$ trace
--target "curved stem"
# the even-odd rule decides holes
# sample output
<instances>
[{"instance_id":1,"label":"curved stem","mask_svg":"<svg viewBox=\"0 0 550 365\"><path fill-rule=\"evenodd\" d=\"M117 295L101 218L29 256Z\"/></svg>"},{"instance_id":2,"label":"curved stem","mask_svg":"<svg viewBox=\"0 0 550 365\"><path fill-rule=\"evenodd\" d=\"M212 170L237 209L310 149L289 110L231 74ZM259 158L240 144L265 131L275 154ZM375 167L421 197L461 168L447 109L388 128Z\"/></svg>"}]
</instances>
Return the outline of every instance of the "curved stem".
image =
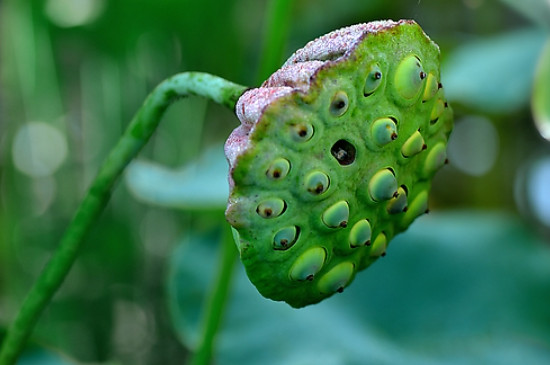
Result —
<instances>
[{"instance_id":1,"label":"curved stem","mask_svg":"<svg viewBox=\"0 0 550 365\"><path fill-rule=\"evenodd\" d=\"M190 365L208 365L212 355L214 344L214 340L222 319L227 302L230 290L230 284L237 255L237 250L233 240L230 227L226 227L224 237L221 241L221 254L219 270L214 283L211 289L210 295L206 307L203 308L204 317L202 321L202 327L201 341L197 350L194 354L191 361Z\"/></svg>"},{"instance_id":2,"label":"curved stem","mask_svg":"<svg viewBox=\"0 0 550 365\"><path fill-rule=\"evenodd\" d=\"M162 82L147 98L114 148L105 161L64 234L58 247L27 295L3 342L0 352L0 365L10 365L14 364L40 315L64 280L78 255L84 237L105 207L116 182L125 168L147 142L157 127L164 113L170 104L178 98L191 95L202 96L233 109L239 97L247 88L209 74L189 72L176 75Z\"/></svg>"}]
</instances>

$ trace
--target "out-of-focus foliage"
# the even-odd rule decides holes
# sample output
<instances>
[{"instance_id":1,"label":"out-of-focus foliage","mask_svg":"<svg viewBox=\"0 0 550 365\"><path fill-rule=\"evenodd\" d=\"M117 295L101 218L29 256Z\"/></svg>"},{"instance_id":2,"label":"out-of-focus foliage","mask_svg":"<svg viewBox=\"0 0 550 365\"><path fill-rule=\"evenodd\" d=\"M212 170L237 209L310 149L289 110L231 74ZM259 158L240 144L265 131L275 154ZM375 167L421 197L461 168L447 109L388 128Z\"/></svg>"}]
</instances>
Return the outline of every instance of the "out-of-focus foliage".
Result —
<instances>
[{"instance_id":1,"label":"out-of-focus foliage","mask_svg":"<svg viewBox=\"0 0 550 365\"><path fill-rule=\"evenodd\" d=\"M414 18L440 46L444 66L441 78L456 115L456 129L449 146L450 165L437 174L430 202L432 214L391 243L388 257L360 275L345 293L300 312L261 298L239 272L216 355L221 365L257 360L263 363L353 363L366 358L390 363L510 363L523 353L522 362L547 363L550 326L548 282L550 222L550 144L538 133L529 104L532 99L534 113L548 116L548 57L540 57L548 32L550 6L546 0L456 0L388 1L339 0L296 0L293 4L285 56L315 37L342 26L378 19ZM8 326L31 283L51 253L97 168L149 91L163 79L180 71L201 70L256 87L267 1L247 0L80 0L2 0L0 8L0 328ZM219 202L226 193L225 165L209 151L219 146L238 122L230 112L194 97L171 106L158 132L115 192L106 213L91 234L73 270L36 328L33 339L57 349L82 362L140 364L183 364L196 341L192 323L198 318L205 283L214 273L212 259L221 226L225 224ZM474 214L472 210L496 211L500 214ZM168 271L178 277L165 286ZM443 212L467 208L462 214ZM192 295L182 308L175 305ZM191 244L189 237L201 237Z\"/></svg>"},{"instance_id":2,"label":"out-of-focus foliage","mask_svg":"<svg viewBox=\"0 0 550 365\"><path fill-rule=\"evenodd\" d=\"M536 29L523 29L497 35L474 40L458 47L450 52L443 67L445 77L445 86L450 99L482 112L497 113L503 114L513 112L524 107L529 103L534 77L534 71L538 57L542 50L544 42L548 35L542 30Z\"/></svg>"},{"instance_id":3,"label":"out-of-focus foliage","mask_svg":"<svg viewBox=\"0 0 550 365\"><path fill-rule=\"evenodd\" d=\"M503 364L542 364L550 360L550 325L541 319L548 318L547 304L550 298L550 251L512 217L504 214L462 212L429 215L418 220L407 233L392 241L387 258L375 264L340 296L313 306L298 310L259 297L241 268L236 275L235 287L224 328L221 332L217 358L220 364L349 364ZM207 232L202 235L188 235L176 248L170 260L171 271L168 290L174 326L185 344L193 348L198 335L197 322L201 315L197 311L203 301L217 263L216 246L211 243L216 232ZM203 275L205 266L209 274Z\"/></svg>"},{"instance_id":4,"label":"out-of-focus foliage","mask_svg":"<svg viewBox=\"0 0 550 365\"><path fill-rule=\"evenodd\" d=\"M535 81L533 90L532 103L531 103L534 121L539 131L544 138L550 141L550 59L550 38L546 43L543 53L538 62L537 69L535 75Z\"/></svg>"}]
</instances>

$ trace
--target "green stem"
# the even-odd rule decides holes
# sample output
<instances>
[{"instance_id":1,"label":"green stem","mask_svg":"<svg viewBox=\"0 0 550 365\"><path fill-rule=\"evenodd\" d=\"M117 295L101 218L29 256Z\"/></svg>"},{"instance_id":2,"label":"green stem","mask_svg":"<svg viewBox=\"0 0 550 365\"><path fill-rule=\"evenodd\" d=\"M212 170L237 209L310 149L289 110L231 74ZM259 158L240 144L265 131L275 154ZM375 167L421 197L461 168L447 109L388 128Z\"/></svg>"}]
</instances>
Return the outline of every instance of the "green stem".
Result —
<instances>
[{"instance_id":1,"label":"green stem","mask_svg":"<svg viewBox=\"0 0 550 365\"><path fill-rule=\"evenodd\" d=\"M183 73L174 76L161 83L147 98L116 145L113 149L100 169L87 194L81 203L63 236L58 247L25 299L3 342L0 352L0 365L10 365L14 364L40 315L64 280L78 255L84 237L105 207L116 182L125 168L143 147L156 129L164 113L170 104L178 98L191 95L202 96L233 109L239 97L247 88L208 74L200 73Z\"/></svg>"},{"instance_id":2,"label":"green stem","mask_svg":"<svg viewBox=\"0 0 550 365\"><path fill-rule=\"evenodd\" d=\"M215 336L218 330L227 301L236 251L232 234L223 241L221 264L216 280L211 292L211 296L207 306L204 310L204 317L202 321L202 332L199 346L192 358L191 365L208 365L211 359L214 345ZM264 40L262 52L262 57L260 61L258 82L262 82L274 71L279 68L282 58L290 22L292 0L270 0L265 12L266 24L263 36Z\"/></svg>"},{"instance_id":3,"label":"green stem","mask_svg":"<svg viewBox=\"0 0 550 365\"><path fill-rule=\"evenodd\" d=\"M222 247L219 269L218 274L212 287L207 306L203 309L204 317L202 321L202 330L201 341L197 350L192 358L191 365L205 365L209 364L213 351L215 336L219 328L230 291L230 284L236 258L237 251L229 227L225 236L221 243Z\"/></svg>"},{"instance_id":4,"label":"green stem","mask_svg":"<svg viewBox=\"0 0 550 365\"><path fill-rule=\"evenodd\" d=\"M264 43L263 41L259 71L259 82L263 81L272 73L279 68L283 57L285 43L287 39L290 23L292 0L270 0L266 8L266 27L264 30Z\"/></svg>"}]
</instances>

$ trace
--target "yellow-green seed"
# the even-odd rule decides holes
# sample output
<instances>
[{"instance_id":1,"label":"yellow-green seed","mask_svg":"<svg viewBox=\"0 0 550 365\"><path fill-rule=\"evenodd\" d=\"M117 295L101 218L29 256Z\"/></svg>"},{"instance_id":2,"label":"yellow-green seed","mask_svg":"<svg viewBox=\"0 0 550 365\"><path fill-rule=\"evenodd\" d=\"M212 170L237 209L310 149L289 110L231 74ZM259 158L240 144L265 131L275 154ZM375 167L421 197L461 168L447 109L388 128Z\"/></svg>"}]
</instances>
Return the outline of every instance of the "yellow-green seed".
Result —
<instances>
[{"instance_id":1,"label":"yellow-green seed","mask_svg":"<svg viewBox=\"0 0 550 365\"><path fill-rule=\"evenodd\" d=\"M284 211L286 206L285 202L281 199L277 198L272 198L263 201L259 203L256 210L257 214L263 218L268 219L274 218L280 216Z\"/></svg>"},{"instance_id":2,"label":"yellow-green seed","mask_svg":"<svg viewBox=\"0 0 550 365\"><path fill-rule=\"evenodd\" d=\"M355 223L350 232L349 239L351 248L356 247L365 246L370 244L371 234L371 226L368 220L363 219Z\"/></svg>"},{"instance_id":3,"label":"yellow-green seed","mask_svg":"<svg viewBox=\"0 0 550 365\"><path fill-rule=\"evenodd\" d=\"M393 214L397 214L405 212L407 209L407 195L406 191L403 187L399 187L397 191L397 196L393 198L388 202L387 209L388 213Z\"/></svg>"},{"instance_id":4,"label":"yellow-green seed","mask_svg":"<svg viewBox=\"0 0 550 365\"><path fill-rule=\"evenodd\" d=\"M385 254L387 247L387 243L388 243L386 235L382 232L382 233L378 234L372 245L370 252L370 256L373 257L377 257L385 255Z\"/></svg>"},{"instance_id":5,"label":"yellow-green seed","mask_svg":"<svg viewBox=\"0 0 550 365\"><path fill-rule=\"evenodd\" d=\"M349 216L349 204L345 201L340 201L327 208L322 215L322 220L325 225L330 228L343 228L347 227Z\"/></svg>"},{"instance_id":6,"label":"yellow-green seed","mask_svg":"<svg viewBox=\"0 0 550 365\"><path fill-rule=\"evenodd\" d=\"M446 152L446 147L445 143L441 142L429 150L428 154L424 163L423 174L425 178L430 176L443 166L445 162L447 157Z\"/></svg>"},{"instance_id":7,"label":"yellow-green seed","mask_svg":"<svg viewBox=\"0 0 550 365\"><path fill-rule=\"evenodd\" d=\"M330 183L329 176L323 172L319 171L314 171L310 173L305 177L305 185L308 192L314 195L320 195L327 191L329 187Z\"/></svg>"},{"instance_id":8,"label":"yellow-green seed","mask_svg":"<svg viewBox=\"0 0 550 365\"><path fill-rule=\"evenodd\" d=\"M273 245L276 250L285 250L291 247L297 241L299 230L296 226L291 226L282 229L277 232L274 237L273 241Z\"/></svg>"},{"instance_id":9,"label":"yellow-green seed","mask_svg":"<svg viewBox=\"0 0 550 365\"><path fill-rule=\"evenodd\" d=\"M333 267L329 272L328 272L321 277L318 284L318 289L323 293L327 294L331 294L337 292L342 292L344 288L348 285L353 275L354 271L354 267L353 263L349 262L343 262Z\"/></svg>"},{"instance_id":10,"label":"yellow-green seed","mask_svg":"<svg viewBox=\"0 0 550 365\"><path fill-rule=\"evenodd\" d=\"M381 84L383 75L380 67L377 63L370 66L365 83L363 92L365 97L369 96L375 92Z\"/></svg>"},{"instance_id":11,"label":"yellow-green seed","mask_svg":"<svg viewBox=\"0 0 550 365\"><path fill-rule=\"evenodd\" d=\"M401 149L402 155L407 158L415 155L419 153L423 150L426 149L426 145L420 131L416 131L406 140Z\"/></svg>"},{"instance_id":12,"label":"yellow-green seed","mask_svg":"<svg viewBox=\"0 0 550 365\"><path fill-rule=\"evenodd\" d=\"M431 100L436 94L439 89L438 81L436 77L433 73L430 72L427 77L426 84L426 86L423 94L422 101L425 102Z\"/></svg>"},{"instance_id":13,"label":"yellow-green seed","mask_svg":"<svg viewBox=\"0 0 550 365\"><path fill-rule=\"evenodd\" d=\"M282 179L286 177L290 170L290 163L287 159L283 158L279 158L274 160L266 172L266 176L271 179L276 180Z\"/></svg>"},{"instance_id":14,"label":"yellow-green seed","mask_svg":"<svg viewBox=\"0 0 550 365\"><path fill-rule=\"evenodd\" d=\"M397 182L393 172L389 169L386 168L379 171L372 177L369 183L368 187L368 191L370 196L373 200L377 202L391 199L397 192Z\"/></svg>"},{"instance_id":15,"label":"yellow-green seed","mask_svg":"<svg viewBox=\"0 0 550 365\"><path fill-rule=\"evenodd\" d=\"M410 55L403 59L397 68L394 79L394 85L396 90L399 95L406 99L413 99L418 96L423 86L424 80L427 76L423 70L420 60L414 55Z\"/></svg>"},{"instance_id":16,"label":"yellow-green seed","mask_svg":"<svg viewBox=\"0 0 550 365\"><path fill-rule=\"evenodd\" d=\"M425 190L417 194L409 205L408 209L404 216L402 221L403 225L408 226L419 216L426 213L428 209L428 192Z\"/></svg>"},{"instance_id":17,"label":"yellow-green seed","mask_svg":"<svg viewBox=\"0 0 550 365\"><path fill-rule=\"evenodd\" d=\"M394 140L398 137L397 130L397 126L395 120L391 118L383 117L385 118L380 118L373 122L371 129L371 134L372 138L377 145L380 146L386 145Z\"/></svg>"},{"instance_id":18,"label":"yellow-green seed","mask_svg":"<svg viewBox=\"0 0 550 365\"><path fill-rule=\"evenodd\" d=\"M296 260L292 266L289 274L291 279L297 281L309 281L313 280L315 275L321 270L325 262L326 256L326 252L324 248L318 247L314 247L301 254Z\"/></svg>"},{"instance_id":19,"label":"yellow-green seed","mask_svg":"<svg viewBox=\"0 0 550 365\"><path fill-rule=\"evenodd\" d=\"M299 123L291 124L290 129L291 133L291 137L294 141L299 142L305 142L309 141L312 137L314 133L314 129L312 125L308 123L302 122L303 123Z\"/></svg>"},{"instance_id":20,"label":"yellow-green seed","mask_svg":"<svg viewBox=\"0 0 550 365\"><path fill-rule=\"evenodd\" d=\"M349 107L349 100L347 95L346 92L342 91L338 91L333 97L331 101L329 110L332 115L336 117L339 117L346 113Z\"/></svg>"}]
</instances>

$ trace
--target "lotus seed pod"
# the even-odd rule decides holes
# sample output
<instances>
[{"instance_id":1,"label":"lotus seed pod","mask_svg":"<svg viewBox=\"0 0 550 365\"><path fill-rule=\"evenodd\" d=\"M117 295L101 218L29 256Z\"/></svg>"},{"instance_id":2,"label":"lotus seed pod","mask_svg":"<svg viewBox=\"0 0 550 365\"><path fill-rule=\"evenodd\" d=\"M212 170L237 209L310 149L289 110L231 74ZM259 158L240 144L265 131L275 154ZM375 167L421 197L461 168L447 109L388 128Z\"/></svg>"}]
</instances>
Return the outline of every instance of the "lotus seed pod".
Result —
<instances>
[{"instance_id":1,"label":"lotus seed pod","mask_svg":"<svg viewBox=\"0 0 550 365\"><path fill-rule=\"evenodd\" d=\"M452 113L440 84L439 50L414 21L381 21L347 27L318 38L293 54L284 65L259 87L245 92L238 101L236 111L241 123L227 139L225 148L230 167L230 194L226 217L236 231L235 237L242 261L250 279L262 295L274 300L287 302L294 307L301 307L321 301L351 284L356 274L384 255L392 238L404 230L419 216L426 212L431 179L444 162L447 142L452 126Z\"/></svg>"}]
</instances>

